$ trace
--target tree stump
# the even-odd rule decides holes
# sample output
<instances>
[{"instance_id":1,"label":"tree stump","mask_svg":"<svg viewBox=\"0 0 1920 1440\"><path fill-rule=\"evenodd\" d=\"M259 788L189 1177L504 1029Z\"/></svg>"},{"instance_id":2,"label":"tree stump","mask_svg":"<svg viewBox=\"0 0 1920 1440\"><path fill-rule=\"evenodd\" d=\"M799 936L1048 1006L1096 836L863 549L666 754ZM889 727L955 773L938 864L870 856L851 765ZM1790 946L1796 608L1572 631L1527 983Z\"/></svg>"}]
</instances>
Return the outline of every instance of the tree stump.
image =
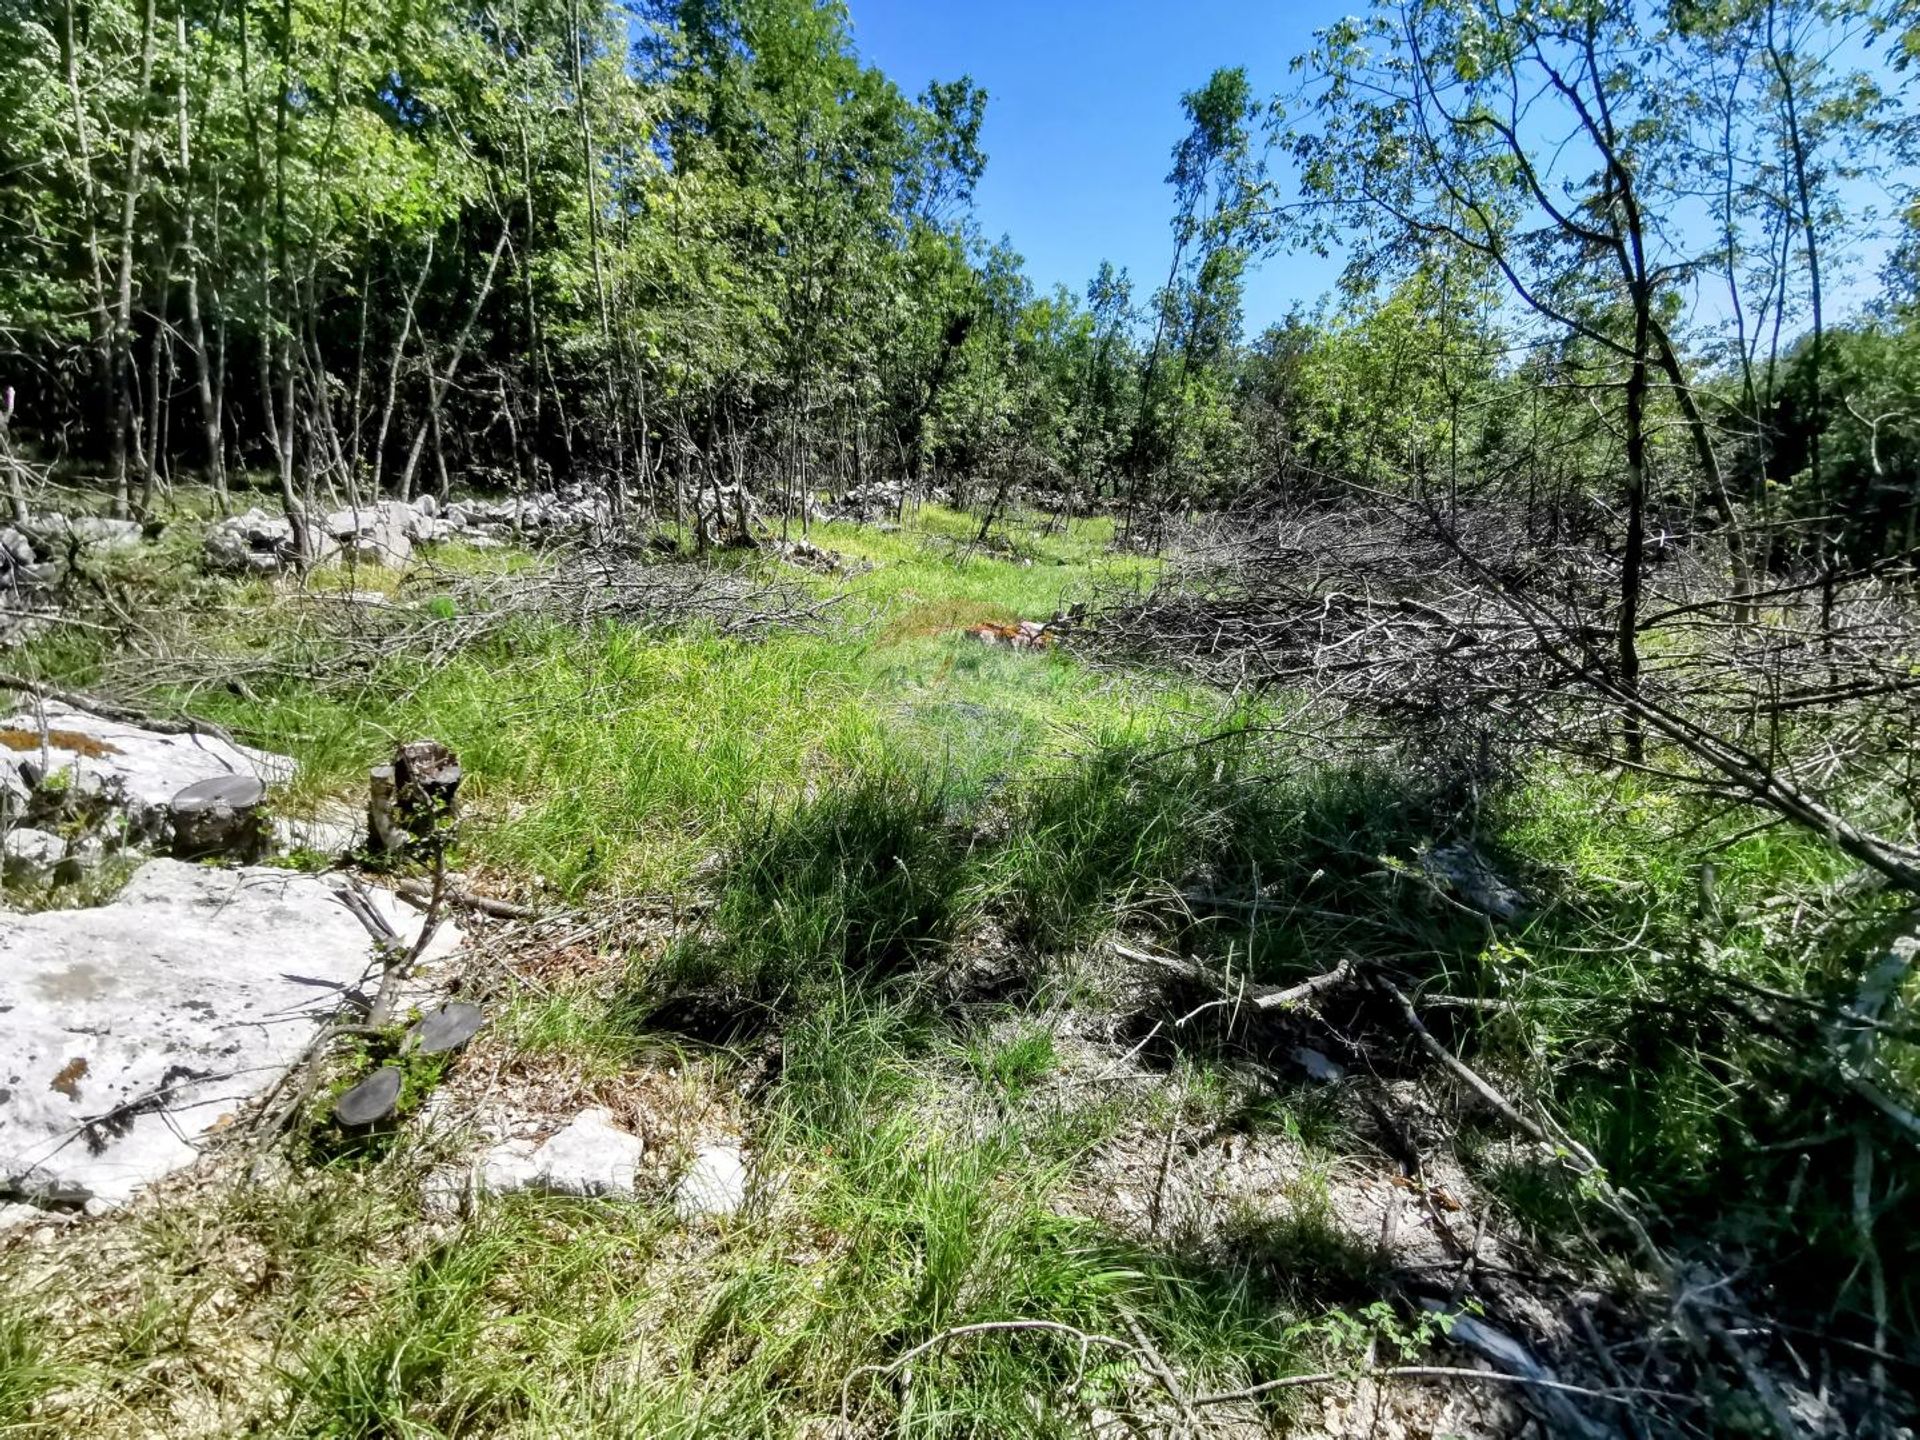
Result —
<instances>
[{"instance_id":1,"label":"tree stump","mask_svg":"<svg viewBox=\"0 0 1920 1440\"><path fill-rule=\"evenodd\" d=\"M457 793L463 772L451 749L433 740L418 740L400 745L391 763L374 767L370 774L368 820L372 847L386 855L434 858L449 842L457 817Z\"/></svg>"},{"instance_id":2,"label":"tree stump","mask_svg":"<svg viewBox=\"0 0 1920 1440\"><path fill-rule=\"evenodd\" d=\"M227 855L248 862L259 861L270 852L273 832L264 804L267 788L258 777L248 774L231 774L198 781L177 792L170 804L173 834L172 853L176 858L188 860Z\"/></svg>"}]
</instances>

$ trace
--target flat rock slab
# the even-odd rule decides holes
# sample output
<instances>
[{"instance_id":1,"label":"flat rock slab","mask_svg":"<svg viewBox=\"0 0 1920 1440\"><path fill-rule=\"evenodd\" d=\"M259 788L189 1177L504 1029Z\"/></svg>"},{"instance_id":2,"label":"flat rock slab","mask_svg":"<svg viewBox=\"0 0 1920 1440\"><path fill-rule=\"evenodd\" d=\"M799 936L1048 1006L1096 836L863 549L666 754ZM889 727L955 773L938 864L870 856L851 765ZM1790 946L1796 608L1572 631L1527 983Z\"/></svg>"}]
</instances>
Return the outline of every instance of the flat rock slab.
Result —
<instances>
[{"instance_id":1,"label":"flat rock slab","mask_svg":"<svg viewBox=\"0 0 1920 1440\"><path fill-rule=\"evenodd\" d=\"M261 867L222 870L164 859L146 863L111 904L89 909L0 916L0 1196L61 1203L127 1201L139 1187L193 1162L205 1135L222 1127L301 1055L317 1020L330 1014L373 970L372 938L337 896L345 881ZM382 891L367 891L369 901L407 942L417 933L421 917ZM444 924L426 954L438 958L458 944L458 932Z\"/></svg>"},{"instance_id":2,"label":"flat rock slab","mask_svg":"<svg viewBox=\"0 0 1920 1440\"><path fill-rule=\"evenodd\" d=\"M509 1141L491 1150L473 1175L479 1191L500 1195L529 1191L586 1198L631 1198L645 1146L641 1138L617 1127L610 1112L598 1108L586 1110L544 1142Z\"/></svg>"},{"instance_id":3,"label":"flat rock slab","mask_svg":"<svg viewBox=\"0 0 1920 1440\"><path fill-rule=\"evenodd\" d=\"M65 782L83 793L104 792L126 808L128 825L137 840L164 834L171 821L172 801L184 790L200 782L231 776L247 776L270 784L291 779L296 767L292 760L206 735L159 733L48 700L40 713L33 707L19 708L0 720L0 785L24 798L51 774L65 774Z\"/></svg>"}]
</instances>

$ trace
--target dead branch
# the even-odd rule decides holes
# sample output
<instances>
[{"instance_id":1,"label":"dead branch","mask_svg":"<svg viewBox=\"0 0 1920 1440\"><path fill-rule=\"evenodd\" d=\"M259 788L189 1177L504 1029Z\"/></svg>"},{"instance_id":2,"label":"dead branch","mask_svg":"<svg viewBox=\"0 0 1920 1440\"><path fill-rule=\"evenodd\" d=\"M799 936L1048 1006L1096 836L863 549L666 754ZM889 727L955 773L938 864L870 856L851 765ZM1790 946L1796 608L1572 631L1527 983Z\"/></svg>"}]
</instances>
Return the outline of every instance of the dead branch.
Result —
<instances>
[{"instance_id":1,"label":"dead branch","mask_svg":"<svg viewBox=\"0 0 1920 1440\"><path fill-rule=\"evenodd\" d=\"M543 913L532 906L477 894L461 888L449 886L444 893L445 903L495 918L511 920L527 920L537 918ZM431 902L433 895L433 885L415 878L399 881L395 888L397 893L408 900Z\"/></svg>"}]
</instances>

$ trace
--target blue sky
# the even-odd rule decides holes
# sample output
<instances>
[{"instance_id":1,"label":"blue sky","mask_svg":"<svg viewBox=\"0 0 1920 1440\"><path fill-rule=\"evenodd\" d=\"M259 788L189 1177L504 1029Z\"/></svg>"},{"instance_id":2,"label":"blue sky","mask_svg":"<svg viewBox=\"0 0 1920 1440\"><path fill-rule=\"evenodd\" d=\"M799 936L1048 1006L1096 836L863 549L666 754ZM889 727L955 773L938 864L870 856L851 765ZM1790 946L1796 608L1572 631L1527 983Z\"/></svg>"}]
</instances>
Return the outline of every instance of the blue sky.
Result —
<instances>
[{"instance_id":1,"label":"blue sky","mask_svg":"<svg viewBox=\"0 0 1920 1440\"><path fill-rule=\"evenodd\" d=\"M977 218L988 237L1007 236L1026 261L1027 273L1043 292L1059 282L1080 294L1103 258L1130 269L1139 301L1165 280L1170 256L1171 195L1164 181L1172 147L1184 129L1179 97L1221 66L1245 66L1257 97L1291 89L1290 59L1310 47L1314 31L1364 7L1363 0L1029 0L973 0L848 0L858 51L912 95L930 80L969 74L990 93L982 144L990 159L977 196ZM1295 303L1313 304L1337 279L1338 261L1284 254L1269 258L1246 280L1245 315L1249 335L1279 318ZM1875 236L1830 257L1829 296L1837 314L1877 294L1876 271L1888 245ZM1888 197L1879 186L1861 184L1846 196L1852 206L1888 210ZM1709 299L1701 316L1711 319L1724 308L1724 299Z\"/></svg>"},{"instance_id":2,"label":"blue sky","mask_svg":"<svg viewBox=\"0 0 1920 1440\"><path fill-rule=\"evenodd\" d=\"M1137 299L1165 281L1171 250L1171 194L1164 182L1172 147L1184 129L1179 97L1221 66L1244 65L1257 95L1265 97L1289 86L1289 59L1309 46L1313 30L1355 10L1354 0L1314 0L1302 5L1264 0L1123 0L1099 5L1088 0L974 0L849 0L857 49L911 95L931 80L969 74L990 93L982 144L990 159L976 200L980 226L990 238L1006 234L1026 260L1028 274L1042 291L1059 282L1080 293L1103 257L1132 271ZM1246 314L1250 332L1282 316L1295 300L1310 302L1334 281L1337 263L1280 255L1247 279Z\"/></svg>"}]
</instances>

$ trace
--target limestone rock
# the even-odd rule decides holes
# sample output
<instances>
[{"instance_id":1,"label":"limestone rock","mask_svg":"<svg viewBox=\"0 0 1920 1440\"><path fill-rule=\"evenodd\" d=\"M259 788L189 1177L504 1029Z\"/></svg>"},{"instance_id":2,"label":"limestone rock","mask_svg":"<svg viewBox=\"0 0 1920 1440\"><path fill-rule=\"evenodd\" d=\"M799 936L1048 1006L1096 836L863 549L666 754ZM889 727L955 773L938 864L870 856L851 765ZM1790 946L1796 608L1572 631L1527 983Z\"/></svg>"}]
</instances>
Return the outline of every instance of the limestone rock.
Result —
<instances>
[{"instance_id":1,"label":"limestone rock","mask_svg":"<svg viewBox=\"0 0 1920 1440\"><path fill-rule=\"evenodd\" d=\"M1430 850L1421 859L1422 868L1430 879L1462 903L1498 921L1511 922L1526 913L1531 903L1527 895L1495 869L1478 848L1467 842L1457 842Z\"/></svg>"},{"instance_id":2,"label":"limestone rock","mask_svg":"<svg viewBox=\"0 0 1920 1440\"><path fill-rule=\"evenodd\" d=\"M302 816L275 815L273 821L275 846L283 852L303 851L332 859L358 849L364 834L364 825L361 815L348 807L334 804L325 806L311 814Z\"/></svg>"},{"instance_id":3,"label":"limestone rock","mask_svg":"<svg viewBox=\"0 0 1920 1440\"><path fill-rule=\"evenodd\" d=\"M1325 1083L1335 1082L1345 1077L1345 1068L1322 1052L1308 1047L1296 1047L1292 1053L1292 1057L1311 1079Z\"/></svg>"},{"instance_id":4,"label":"limestone rock","mask_svg":"<svg viewBox=\"0 0 1920 1440\"><path fill-rule=\"evenodd\" d=\"M210 526L203 543L208 562L215 568L232 571L272 572L290 564L294 557L294 538L292 524L284 518L271 516L256 507Z\"/></svg>"},{"instance_id":5,"label":"limestone rock","mask_svg":"<svg viewBox=\"0 0 1920 1440\"><path fill-rule=\"evenodd\" d=\"M0 843L0 850L4 855L4 873L8 880L29 885L44 885L52 879L56 868L66 855L66 843L58 836L40 829L22 827L9 831Z\"/></svg>"},{"instance_id":6,"label":"limestone rock","mask_svg":"<svg viewBox=\"0 0 1920 1440\"><path fill-rule=\"evenodd\" d=\"M296 766L290 759L204 735L159 733L128 723L111 720L50 700L37 712L29 706L0 719L0 787L26 797L27 818L67 807L82 799L95 811L122 812L126 839L135 843L160 840L171 833L173 798L196 782L230 776L251 776L269 784L290 779Z\"/></svg>"},{"instance_id":7,"label":"limestone rock","mask_svg":"<svg viewBox=\"0 0 1920 1440\"><path fill-rule=\"evenodd\" d=\"M49 1213L35 1206L13 1202L0 1202L0 1233L43 1221L49 1218Z\"/></svg>"},{"instance_id":8,"label":"limestone rock","mask_svg":"<svg viewBox=\"0 0 1920 1440\"><path fill-rule=\"evenodd\" d=\"M138 521L89 515L71 516L55 513L33 516L21 527L43 552L56 553L70 545L82 549L123 549L138 545L143 539L142 527Z\"/></svg>"},{"instance_id":9,"label":"limestone rock","mask_svg":"<svg viewBox=\"0 0 1920 1440\"><path fill-rule=\"evenodd\" d=\"M202 543L208 565L213 569L243 573L272 573L292 565L296 555L293 525L284 515L271 515L255 506L239 516L231 516L210 526ZM339 538L330 530L330 517L314 516L309 518L309 543L314 552L309 558L317 563L338 552Z\"/></svg>"},{"instance_id":10,"label":"limestone rock","mask_svg":"<svg viewBox=\"0 0 1920 1440\"><path fill-rule=\"evenodd\" d=\"M37 555L29 539L13 526L0 528L0 550L14 565L29 566L36 564Z\"/></svg>"},{"instance_id":11,"label":"limestone rock","mask_svg":"<svg viewBox=\"0 0 1920 1440\"><path fill-rule=\"evenodd\" d=\"M529 1191L586 1198L631 1198L645 1146L643 1140L615 1126L611 1112L598 1108L586 1110L538 1147L526 1141L508 1141L488 1153L476 1173L477 1189L498 1195Z\"/></svg>"},{"instance_id":12,"label":"limestone rock","mask_svg":"<svg viewBox=\"0 0 1920 1440\"><path fill-rule=\"evenodd\" d=\"M746 1201L747 1169L742 1153L733 1146L712 1146L700 1150L674 1192L674 1211L685 1223L705 1217L724 1218L734 1215Z\"/></svg>"},{"instance_id":13,"label":"limestone rock","mask_svg":"<svg viewBox=\"0 0 1920 1440\"><path fill-rule=\"evenodd\" d=\"M141 867L113 903L95 908L0 917L0 1195L64 1203L124 1203L139 1187L194 1161L204 1137L225 1125L302 1053L315 1021L332 1013L373 971L369 931L338 898L345 881L266 868L220 869L156 859ZM420 916L374 890L366 898L405 942L417 934ZM458 932L445 924L426 953L441 956L458 943Z\"/></svg>"},{"instance_id":14,"label":"limestone rock","mask_svg":"<svg viewBox=\"0 0 1920 1440\"><path fill-rule=\"evenodd\" d=\"M355 559L393 570L404 570L412 558L413 543L410 532L416 524L415 512L409 506L384 506L373 515L370 523L360 530L349 542L349 549Z\"/></svg>"}]
</instances>

